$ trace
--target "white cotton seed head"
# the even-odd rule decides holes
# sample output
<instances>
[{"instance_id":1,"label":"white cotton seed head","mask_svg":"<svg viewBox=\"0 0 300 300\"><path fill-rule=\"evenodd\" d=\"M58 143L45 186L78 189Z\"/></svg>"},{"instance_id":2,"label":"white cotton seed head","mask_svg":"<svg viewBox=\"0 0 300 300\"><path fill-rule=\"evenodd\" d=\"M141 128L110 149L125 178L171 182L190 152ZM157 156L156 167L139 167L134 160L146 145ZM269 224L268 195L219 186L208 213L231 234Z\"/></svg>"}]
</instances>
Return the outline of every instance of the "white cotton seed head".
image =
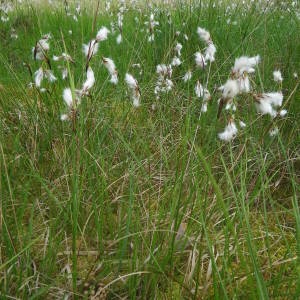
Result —
<instances>
[{"instance_id":1,"label":"white cotton seed head","mask_svg":"<svg viewBox=\"0 0 300 300\"><path fill-rule=\"evenodd\" d=\"M95 82L94 72L93 71L91 67L88 67L86 75L87 75L87 78L83 85L82 91L87 91L92 88Z\"/></svg>"},{"instance_id":2,"label":"white cotton seed head","mask_svg":"<svg viewBox=\"0 0 300 300\"><path fill-rule=\"evenodd\" d=\"M248 59L248 63L252 66L254 67L255 66L259 63L260 63L261 58L260 55L257 55L253 57L249 57Z\"/></svg>"},{"instance_id":3,"label":"white cotton seed head","mask_svg":"<svg viewBox=\"0 0 300 300\"><path fill-rule=\"evenodd\" d=\"M155 86L154 91L154 92L157 96L161 90L160 87L160 86Z\"/></svg>"},{"instance_id":4,"label":"white cotton seed head","mask_svg":"<svg viewBox=\"0 0 300 300\"><path fill-rule=\"evenodd\" d=\"M228 79L224 86L223 85L222 98L226 100L228 99L232 99L240 93L238 82L236 80Z\"/></svg>"},{"instance_id":5,"label":"white cotton seed head","mask_svg":"<svg viewBox=\"0 0 300 300\"><path fill-rule=\"evenodd\" d=\"M112 75L116 72L116 67L114 61L110 58L103 57L102 60L102 61L104 65L107 69L111 76Z\"/></svg>"},{"instance_id":6,"label":"white cotton seed head","mask_svg":"<svg viewBox=\"0 0 300 300\"><path fill-rule=\"evenodd\" d=\"M204 90L203 97L203 101L206 102L210 100L211 99L211 95L208 89L205 88Z\"/></svg>"},{"instance_id":7,"label":"white cotton seed head","mask_svg":"<svg viewBox=\"0 0 300 300\"><path fill-rule=\"evenodd\" d=\"M196 52L195 54L195 58L196 66L203 69L206 65L206 61L204 56L199 52Z\"/></svg>"},{"instance_id":8,"label":"white cotton seed head","mask_svg":"<svg viewBox=\"0 0 300 300\"><path fill-rule=\"evenodd\" d=\"M68 54L64 52L63 52L61 56L63 60L64 59L66 61L73 61L72 57Z\"/></svg>"},{"instance_id":9,"label":"white cotton seed head","mask_svg":"<svg viewBox=\"0 0 300 300\"><path fill-rule=\"evenodd\" d=\"M282 105L283 99L283 94L280 92L274 92L270 93L265 93L261 95L261 99L264 101L269 103L275 107L280 107Z\"/></svg>"},{"instance_id":10,"label":"white cotton seed head","mask_svg":"<svg viewBox=\"0 0 300 300\"><path fill-rule=\"evenodd\" d=\"M239 123L239 124L241 128L245 128L246 127L246 123L244 123L244 122L240 120Z\"/></svg>"},{"instance_id":11,"label":"white cotton seed head","mask_svg":"<svg viewBox=\"0 0 300 300\"><path fill-rule=\"evenodd\" d=\"M279 129L277 126L275 127L269 131L269 135L272 137L278 135L279 131Z\"/></svg>"},{"instance_id":12,"label":"white cotton seed head","mask_svg":"<svg viewBox=\"0 0 300 300\"><path fill-rule=\"evenodd\" d=\"M172 61L171 65L174 66L180 66L182 62L181 63L180 57L179 59L176 55L172 60Z\"/></svg>"},{"instance_id":13,"label":"white cotton seed head","mask_svg":"<svg viewBox=\"0 0 300 300\"><path fill-rule=\"evenodd\" d=\"M54 76L53 71L49 70L46 70L45 72L45 76L48 80L49 82L53 82L57 80L58 79Z\"/></svg>"},{"instance_id":14,"label":"white cotton seed head","mask_svg":"<svg viewBox=\"0 0 300 300\"><path fill-rule=\"evenodd\" d=\"M125 81L127 84L129 88L134 90L138 88L138 84L137 80L131 75L132 74L126 73L125 77Z\"/></svg>"},{"instance_id":15,"label":"white cotton seed head","mask_svg":"<svg viewBox=\"0 0 300 300\"><path fill-rule=\"evenodd\" d=\"M157 91L163 93L167 93L172 90L172 89L174 85L172 81L173 80L171 80L167 78L168 79L166 79L162 82L157 82L158 86L157 87Z\"/></svg>"},{"instance_id":16,"label":"white cotton seed head","mask_svg":"<svg viewBox=\"0 0 300 300\"><path fill-rule=\"evenodd\" d=\"M163 71L167 68L165 67L167 66L160 64L156 66L156 72L157 74L161 74L165 72Z\"/></svg>"},{"instance_id":17,"label":"white cotton seed head","mask_svg":"<svg viewBox=\"0 0 300 300\"><path fill-rule=\"evenodd\" d=\"M248 73L252 73L256 70L254 68L260 61L260 57L258 54L257 56L251 57L243 56L239 58L236 59L235 62L234 66L232 70L234 74L242 75L244 72Z\"/></svg>"},{"instance_id":18,"label":"white cotton seed head","mask_svg":"<svg viewBox=\"0 0 300 300\"><path fill-rule=\"evenodd\" d=\"M139 63L135 63L131 65L133 66L131 67L136 68L141 68L141 64Z\"/></svg>"},{"instance_id":19,"label":"white cotton seed head","mask_svg":"<svg viewBox=\"0 0 300 300\"><path fill-rule=\"evenodd\" d=\"M183 81L185 82L189 81L192 77L192 73L189 69L189 71L187 71L183 77Z\"/></svg>"},{"instance_id":20,"label":"white cotton seed head","mask_svg":"<svg viewBox=\"0 0 300 300\"><path fill-rule=\"evenodd\" d=\"M257 111L257 112L262 114L263 115L269 114L273 119L276 115L276 111L273 108L270 102L266 101L262 100L264 99L259 99L255 104Z\"/></svg>"},{"instance_id":21,"label":"white cotton seed head","mask_svg":"<svg viewBox=\"0 0 300 300\"><path fill-rule=\"evenodd\" d=\"M225 128L224 131L218 134L219 138L224 141L229 141L233 139L236 135L238 131L238 130L235 123L231 120Z\"/></svg>"},{"instance_id":22,"label":"white cotton seed head","mask_svg":"<svg viewBox=\"0 0 300 300\"><path fill-rule=\"evenodd\" d=\"M166 80L165 84L166 88L166 92L167 92L171 91L174 85L172 81L173 80L167 79Z\"/></svg>"},{"instance_id":23,"label":"white cotton seed head","mask_svg":"<svg viewBox=\"0 0 300 300\"><path fill-rule=\"evenodd\" d=\"M230 101L226 103L225 110L237 111L236 110L236 105L232 102L234 101Z\"/></svg>"},{"instance_id":24,"label":"white cotton seed head","mask_svg":"<svg viewBox=\"0 0 300 300\"><path fill-rule=\"evenodd\" d=\"M69 119L69 115L67 114L62 114L60 117L61 121L65 121Z\"/></svg>"},{"instance_id":25,"label":"white cotton seed head","mask_svg":"<svg viewBox=\"0 0 300 300\"><path fill-rule=\"evenodd\" d=\"M153 33L148 37L148 42L150 43L154 41L155 37Z\"/></svg>"},{"instance_id":26,"label":"white cotton seed head","mask_svg":"<svg viewBox=\"0 0 300 300\"><path fill-rule=\"evenodd\" d=\"M205 42L208 43L211 39L210 34L206 29L199 27L197 29L197 33L200 39Z\"/></svg>"},{"instance_id":27,"label":"white cotton seed head","mask_svg":"<svg viewBox=\"0 0 300 300\"><path fill-rule=\"evenodd\" d=\"M110 32L107 28L103 26L98 32L96 36L96 40L99 42L106 40L108 37L108 35Z\"/></svg>"},{"instance_id":28,"label":"white cotton seed head","mask_svg":"<svg viewBox=\"0 0 300 300\"><path fill-rule=\"evenodd\" d=\"M38 46L38 47L42 49L39 50L42 50L46 52L49 51L50 47L49 42L48 44L48 39L41 39L40 41L39 39Z\"/></svg>"},{"instance_id":29,"label":"white cotton seed head","mask_svg":"<svg viewBox=\"0 0 300 300\"><path fill-rule=\"evenodd\" d=\"M207 102L203 102L201 108L201 112L206 113L207 111Z\"/></svg>"},{"instance_id":30,"label":"white cotton seed head","mask_svg":"<svg viewBox=\"0 0 300 300\"><path fill-rule=\"evenodd\" d=\"M118 77L117 73L113 74L112 73L110 81L111 83L116 85L118 82Z\"/></svg>"},{"instance_id":31,"label":"white cotton seed head","mask_svg":"<svg viewBox=\"0 0 300 300\"><path fill-rule=\"evenodd\" d=\"M288 111L285 109L283 109L279 111L279 115L282 117L285 117L287 115Z\"/></svg>"},{"instance_id":32,"label":"white cotton seed head","mask_svg":"<svg viewBox=\"0 0 300 300\"><path fill-rule=\"evenodd\" d=\"M67 105L68 107L72 107L73 103L72 93L70 88L66 88L65 90L64 88L63 95L63 99Z\"/></svg>"},{"instance_id":33,"label":"white cotton seed head","mask_svg":"<svg viewBox=\"0 0 300 300\"><path fill-rule=\"evenodd\" d=\"M275 82L281 83L283 80L282 75L280 70L277 70L273 72L273 78Z\"/></svg>"},{"instance_id":34,"label":"white cotton seed head","mask_svg":"<svg viewBox=\"0 0 300 300\"><path fill-rule=\"evenodd\" d=\"M136 107L136 108L140 106L140 95L138 94L136 95L134 95L133 98L133 106Z\"/></svg>"},{"instance_id":35,"label":"white cotton seed head","mask_svg":"<svg viewBox=\"0 0 300 300\"><path fill-rule=\"evenodd\" d=\"M50 35L46 35L36 43L36 46L32 49L32 53L36 56L34 58L38 60L44 60L45 58L45 53L49 52L50 46L48 42L48 38L49 40Z\"/></svg>"},{"instance_id":36,"label":"white cotton seed head","mask_svg":"<svg viewBox=\"0 0 300 300\"><path fill-rule=\"evenodd\" d=\"M87 57L89 53L90 45L91 43L87 44L83 44L82 46L82 50L85 56Z\"/></svg>"},{"instance_id":37,"label":"white cotton seed head","mask_svg":"<svg viewBox=\"0 0 300 300\"><path fill-rule=\"evenodd\" d=\"M243 92L245 93L249 93L251 89L250 81L248 76L246 75L242 75L244 76L239 77L237 80L240 92L243 93Z\"/></svg>"},{"instance_id":38,"label":"white cotton seed head","mask_svg":"<svg viewBox=\"0 0 300 300\"><path fill-rule=\"evenodd\" d=\"M169 67L164 64L159 64L161 65L157 65L156 70L157 74L161 75L162 76L169 74L169 73L172 74L172 68L171 66Z\"/></svg>"},{"instance_id":39,"label":"white cotton seed head","mask_svg":"<svg viewBox=\"0 0 300 300\"><path fill-rule=\"evenodd\" d=\"M122 36L123 35L119 34L116 39L116 43L119 44L122 42Z\"/></svg>"},{"instance_id":40,"label":"white cotton seed head","mask_svg":"<svg viewBox=\"0 0 300 300\"><path fill-rule=\"evenodd\" d=\"M68 72L67 68L64 68L62 71L62 79L65 80L68 76Z\"/></svg>"},{"instance_id":41,"label":"white cotton seed head","mask_svg":"<svg viewBox=\"0 0 300 300\"><path fill-rule=\"evenodd\" d=\"M44 73L42 67L38 69L34 74L34 78L36 87L40 87L41 85L42 79L43 81Z\"/></svg>"},{"instance_id":42,"label":"white cotton seed head","mask_svg":"<svg viewBox=\"0 0 300 300\"><path fill-rule=\"evenodd\" d=\"M206 48L204 56L205 56L205 60L207 61L214 62L215 60L216 47L215 46L213 43L209 43L208 47Z\"/></svg>"},{"instance_id":43,"label":"white cotton seed head","mask_svg":"<svg viewBox=\"0 0 300 300\"><path fill-rule=\"evenodd\" d=\"M177 43L174 49L179 57L180 55L181 57L181 53L182 47L183 47L181 43Z\"/></svg>"},{"instance_id":44,"label":"white cotton seed head","mask_svg":"<svg viewBox=\"0 0 300 300\"><path fill-rule=\"evenodd\" d=\"M203 97L204 93L204 89L202 85L199 80L198 80L195 86L195 93L198 98L199 98Z\"/></svg>"},{"instance_id":45,"label":"white cotton seed head","mask_svg":"<svg viewBox=\"0 0 300 300\"><path fill-rule=\"evenodd\" d=\"M92 40L87 44L83 44L83 52L85 56L89 59L93 57L98 51L99 45L96 40Z\"/></svg>"}]
</instances>

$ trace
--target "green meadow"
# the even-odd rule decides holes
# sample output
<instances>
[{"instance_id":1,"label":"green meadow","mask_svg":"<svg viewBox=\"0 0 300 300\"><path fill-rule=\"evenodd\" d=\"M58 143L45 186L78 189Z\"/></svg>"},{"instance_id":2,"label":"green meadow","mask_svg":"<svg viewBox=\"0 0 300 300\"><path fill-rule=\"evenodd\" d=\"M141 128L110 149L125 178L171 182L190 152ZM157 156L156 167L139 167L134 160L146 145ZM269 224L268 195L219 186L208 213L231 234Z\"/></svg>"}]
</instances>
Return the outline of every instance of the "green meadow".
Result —
<instances>
[{"instance_id":1,"label":"green meadow","mask_svg":"<svg viewBox=\"0 0 300 300\"><path fill-rule=\"evenodd\" d=\"M11 9L5 10L6 1L1 2L0 41L0 299L300 299L300 212L299 208L300 176L300 3L277 1L205 1L162 3L137 1L121 2L99 1L77 4L70 1L53 1L48 3L12 2ZM218 118L219 103L222 93L217 89L229 79L236 57L260 55L260 60L250 78L251 92L238 94L234 99L236 110L222 109ZM257 114L255 95L279 91L283 94L282 108L287 110L285 117ZM158 77L156 70L158 64L170 64L176 53L175 46L179 43L183 46L180 55L181 64L173 67L170 79L173 85L169 92L155 94ZM208 61L204 69L195 67L195 52L204 53L206 46L196 33L199 26L209 31L216 50L215 61ZM81 45L87 44L103 25L110 31L106 40L99 42L99 50L88 62ZM87 64L94 71L95 83L75 106L75 94L85 81ZM32 49L39 46L39 40L48 32L50 49L40 52L48 58L35 61ZM194 93L198 80L211 94L206 113L200 111L203 100ZM117 85L111 84L109 74L102 61L103 56L114 60L119 81ZM230 141L219 140L218 134L223 131L228 122L236 122L238 131ZM35 81L35 73L40 67L51 70L56 78L53 83L44 78L39 88ZM126 72L132 74L139 87L132 91L124 80ZM63 90L71 88L73 100L72 110L63 100ZM64 52L69 54L75 62L52 60ZM149 42L151 13L158 24L153 28L154 40ZM274 82L273 73L280 69L283 79L282 83ZM133 106L132 93L139 93L140 107ZM189 69L193 77L186 83L182 78ZM69 120L61 121L61 114L69 114ZM122 33L122 42L118 44L115 39ZM238 125L239 119L247 125L242 128ZM64 68L67 78L63 80L61 73ZM117 22L122 15L122 26Z\"/></svg>"}]
</instances>

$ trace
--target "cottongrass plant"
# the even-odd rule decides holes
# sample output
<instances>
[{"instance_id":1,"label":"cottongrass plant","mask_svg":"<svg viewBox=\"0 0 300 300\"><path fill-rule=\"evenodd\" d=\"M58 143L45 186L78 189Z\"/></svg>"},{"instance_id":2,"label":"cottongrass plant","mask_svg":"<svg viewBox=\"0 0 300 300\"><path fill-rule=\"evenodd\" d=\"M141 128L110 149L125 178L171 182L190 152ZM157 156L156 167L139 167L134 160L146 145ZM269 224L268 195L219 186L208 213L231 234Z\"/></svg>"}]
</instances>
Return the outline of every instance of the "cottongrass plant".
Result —
<instances>
[{"instance_id":1,"label":"cottongrass plant","mask_svg":"<svg viewBox=\"0 0 300 300\"><path fill-rule=\"evenodd\" d=\"M108 34L111 32L104 26L100 28L100 29L97 33L95 39L93 39L87 44L83 44L83 52L86 57L87 63L87 67L92 57L96 54L97 54L99 47L99 43L104 41L107 40L108 36Z\"/></svg>"},{"instance_id":2,"label":"cottongrass plant","mask_svg":"<svg viewBox=\"0 0 300 300\"><path fill-rule=\"evenodd\" d=\"M127 85L131 92L131 96L133 101L133 105L134 107L138 107L140 106L140 102L141 94L140 89L138 83L138 82L131 74L127 73L126 73L125 77L125 81Z\"/></svg>"},{"instance_id":3,"label":"cottongrass plant","mask_svg":"<svg viewBox=\"0 0 300 300\"><path fill-rule=\"evenodd\" d=\"M34 73L34 82L36 87L42 92L46 91L46 89L41 87L43 79L47 79L50 83L55 82L57 79L53 73L51 69L50 57L49 59L48 54L48 53L50 49L50 45L49 41L51 38L51 34L45 34L40 40L36 42L35 46L32 48L32 52L34 60L36 60L41 61L41 65L39 69Z\"/></svg>"},{"instance_id":4,"label":"cottongrass plant","mask_svg":"<svg viewBox=\"0 0 300 300\"><path fill-rule=\"evenodd\" d=\"M70 87L63 90L63 99L66 104L68 108L68 112L67 114L63 114L61 115L61 119L62 121L69 120L73 120L75 119L78 113L78 109L77 111L78 106L81 102L81 99L86 96L90 96L90 90L93 86L95 82L95 78L94 73L91 67L89 66L86 73L86 77L87 77L84 83L83 84L81 89L76 89L73 93Z\"/></svg>"},{"instance_id":5,"label":"cottongrass plant","mask_svg":"<svg viewBox=\"0 0 300 300\"><path fill-rule=\"evenodd\" d=\"M118 82L118 74L114 61L110 58L102 57L102 61L104 66L105 66L109 73L111 77L110 80L110 82L116 85Z\"/></svg>"},{"instance_id":6,"label":"cottongrass plant","mask_svg":"<svg viewBox=\"0 0 300 300\"><path fill-rule=\"evenodd\" d=\"M155 17L153 13L151 13L150 16L149 21L146 21L145 24L146 25L148 26L148 31L149 35L148 38L148 42L154 42L155 38L155 29L158 25L159 27L159 22L155 20Z\"/></svg>"},{"instance_id":7,"label":"cottongrass plant","mask_svg":"<svg viewBox=\"0 0 300 300\"><path fill-rule=\"evenodd\" d=\"M251 94L255 100L255 105L258 113L265 115L270 115L273 119L277 116L283 117L287 114L287 110L276 110L282 106L283 96L281 92L267 93L257 93L252 91L250 76L255 73L255 69L258 65L261 59L259 55L252 57L242 56L236 59L231 71L230 77L219 89L221 92L221 97L218 101L219 108L218 113L219 118L223 108L229 112L229 120L224 132L218 135L221 140L230 141L237 135L238 130L234 121L234 113L237 109L236 100L239 95L247 94ZM107 40L110 31L104 25L97 33L95 37L87 44L83 44L83 52L86 58L87 78L81 90L75 90L78 98L75 102L79 104L82 96L89 96L89 92L95 81L94 74L89 64L93 56L97 54L99 47L99 43ZM173 50L175 54L169 65L162 64L157 66L156 71L158 77L154 91L157 99L159 99L161 94L170 92L174 85L172 80L173 68L179 67L182 63L180 58L182 54L183 45L177 41ZM33 49L34 59L43 61L47 63L49 69L42 66L34 73L35 86L40 89L42 82L45 77L49 82L53 82L57 80L51 69L50 59L48 57L50 34L44 36L38 41ZM216 48L209 31L201 27L197 27L197 33L199 38L205 45L204 52L198 51L194 54L196 68L205 69L210 64L215 62ZM208 103L211 98L211 94L207 88L209 82L207 81L204 88L198 79L195 88L195 93L198 98L202 99L201 113L206 113L208 108ZM140 106L140 89L136 79L131 75L127 73L125 76L125 80L131 92L134 107ZM102 62L110 74L110 82L115 85L118 83L118 73L114 61L110 58L102 57ZM154 28L160 24L155 20L153 12L151 13L149 22L144 23L149 26L149 41L154 42ZM123 15L126 9L125 4L121 1L118 14L118 27L121 35L123 26ZM59 56L53 56L53 61L66 61L74 63L74 61L70 55L63 53ZM273 74L274 81L282 85L283 79L280 70L275 70ZM184 75L182 79L186 82L190 81L192 77L192 71L188 70ZM67 77L67 68L60 65L63 80ZM239 127L243 129L246 125L241 119L238 123L244 125ZM175 35L177 36L181 35L179 31ZM61 119L67 119L65 116Z\"/></svg>"},{"instance_id":8,"label":"cottongrass plant","mask_svg":"<svg viewBox=\"0 0 300 300\"><path fill-rule=\"evenodd\" d=\"M259 55L252 57L243 56L236 59L231 73L231 77L224 85L219 88L222 94L221 98L219 100L219 110L218 115L219 117L224 106L230 113L229 121L223 133L219 134L219 139L226 141L231 141L237 134L238 130L233 120L234 118L234 113L237 109L235 102L238 96L244 94L249 94L254 100L257 112L262 115L270 115L273 119L277 116L283 117L287 114L287 110L276 110L281 107L283 103L283 96L282 92L258 93L252 89L249 76L255 73L255 69L258 65L261 59ZM280 88L283 79L280 71L277 70L273 72L274 81L280 84ZM245 128L245 123L240 120L241 128ZM274 136L275 132L271 135Z\"/></svg>"}]
</instances>

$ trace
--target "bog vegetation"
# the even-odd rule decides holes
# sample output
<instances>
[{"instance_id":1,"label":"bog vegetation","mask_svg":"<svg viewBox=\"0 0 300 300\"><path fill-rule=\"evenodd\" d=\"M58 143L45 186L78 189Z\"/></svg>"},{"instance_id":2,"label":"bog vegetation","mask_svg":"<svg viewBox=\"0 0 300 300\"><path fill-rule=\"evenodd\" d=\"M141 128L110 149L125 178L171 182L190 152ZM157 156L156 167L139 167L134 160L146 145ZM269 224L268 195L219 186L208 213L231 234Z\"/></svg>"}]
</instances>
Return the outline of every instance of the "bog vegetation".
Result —
<instances>
[{"instance_id":1,"label":"bog vegetation","mask_svg":"<svg viewBox=\"0 0 300 300\"><path fill-rule=\"evenodd\" d=\"M1 1L0 8L0 205L0 294L3 299L293 299L300 297L300 261L299 160L300 10L298 1L99 1L83 3L68 1Z\"/></svg>"}]
</instances>

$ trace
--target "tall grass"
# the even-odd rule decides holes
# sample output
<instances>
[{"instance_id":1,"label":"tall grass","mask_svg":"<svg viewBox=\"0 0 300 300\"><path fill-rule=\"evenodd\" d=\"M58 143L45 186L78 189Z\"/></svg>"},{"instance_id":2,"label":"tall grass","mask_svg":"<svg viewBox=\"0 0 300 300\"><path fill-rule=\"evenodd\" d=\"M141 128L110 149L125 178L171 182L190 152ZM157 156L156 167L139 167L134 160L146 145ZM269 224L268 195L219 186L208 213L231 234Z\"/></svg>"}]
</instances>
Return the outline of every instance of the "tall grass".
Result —
<instances>
[{"instance_id":1,"label":"tall grass","mask_svg":"<svg viewBox=\"0 0 300 300\"><path fill-rule=\"evenodd\" d=\"M60 80L48 86L49 94L26 87L32 79L22 62L29 63L34 72L40 65L31 58L31 49L42 34L52 32L50 56L68 50L77 63L69 68L76 88L84 81L85 61L80 46L91 38L95 6L84 9L77 23L66 16L62 5L56 9L42 8L31 5L18 6L7 23L1 23L0 67L0 193L1 197L0 226L0 294L3 299L61 299L65 297L83 298L86 287L101 284L105 287L108 299L207 299L266 299L270 298L295 299L299 296L300 216L298 200L299 190L299 81L292 74L300 71L299 8L281 9L279 5L266 10L257 8L254 3L249 12L240 3L226 15L226 4L213 5L212 0L198 3L178 3L176 9L143 7L141 12L131 8L124 15L123 42L117 46L114 35L100 45L99 53L91 62L97 80L91 96L83 101L75 128L69 122L60 122L60 114L65 110L61 91L71 83ZM279 135L271 137L267 134L271 119L255 115L252 101L248 95L239 100L239 115L248 126L233 142L224 144L217 139L217 133L222 130L226 121L224 116L216 120L218 93L214 92L207 114L199 116L201 104L194 94L194 84L199 78L212 91L226 81L235 57L245 55L262 55L262 62L252 84L260 91L273 91L272 71L281 68L284 78L283 85L288 117L275 121L280 129ZM196 33L197 26L205 27L211 32L218 51L209 73L196 70L190 83L183 83L181 77L194 63L193 55L201 46ZM175 90L156 101L153 91L156 79L155 68L158 63L169 63L176 40L183 42L183 65L174 71ZM142 105L137 109L133 108L123 80L127 70L135 75L141 87ZM101 55L114 58L121 80L116 87L109 83L107 72L101 64ZM153 44L147 42L144 22L153 10L160 24ZM109 26L112 19L116 20L116 7L112 6L113 18L100 8L95 27ZM16 40L9 38L12 26L20 37ZM189 34L189 41L176 36L176 31ZM143 73L131 66L140 62ZM53 62L53 70L59 78L58 66ZM156 102L156 111L150 108Z\"/></svg>"}]
</instances>

